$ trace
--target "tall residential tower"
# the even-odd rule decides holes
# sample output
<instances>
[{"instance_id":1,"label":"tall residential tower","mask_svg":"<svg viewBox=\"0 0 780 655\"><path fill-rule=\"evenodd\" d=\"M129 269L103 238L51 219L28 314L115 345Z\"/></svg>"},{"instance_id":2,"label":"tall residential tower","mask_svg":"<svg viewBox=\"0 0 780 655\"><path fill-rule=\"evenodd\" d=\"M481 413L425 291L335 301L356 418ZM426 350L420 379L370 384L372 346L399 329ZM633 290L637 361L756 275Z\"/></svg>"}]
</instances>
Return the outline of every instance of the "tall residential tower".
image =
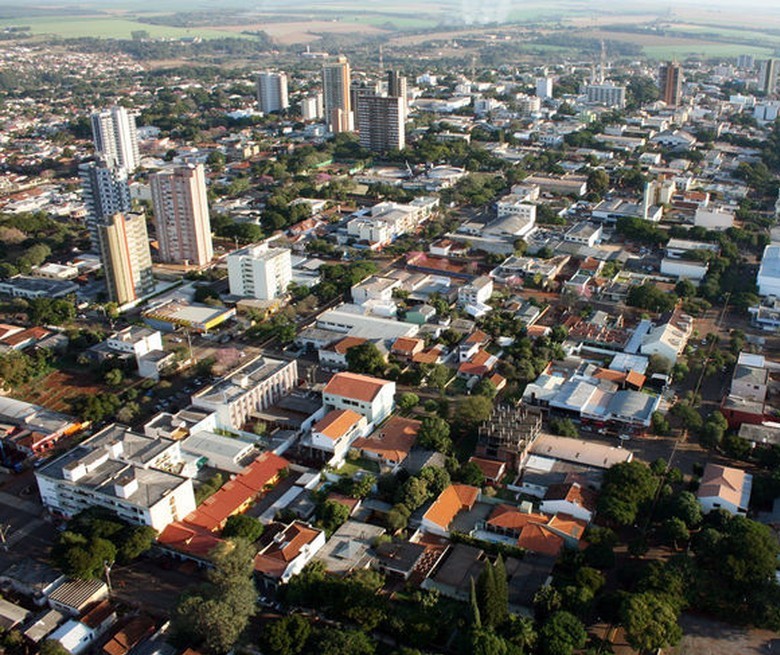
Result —
<instances>
[{"instance_id":1,"label":"tall residential tower","mask_svg":"<svg viewBox=\"0 0 780 655\"><path fill-rule=\"evenodd\" d=\"M667 106L676 106L680 104L682 97L682 68L680 64L676 62L669 62L660 66L659 73L659 80L660 98Z\"/></svg>"},{"instance_id":2,"label":"tall residential tower","mask_svg":"<svg viewBox=\"0 0 780 655\"><path fill-rule=\"evenodd\" d=\"M364 148L377 152L385 152L391 150L402 150L405 146L405 127L403 101L402 97L362 96L358 99L358 106L360 145Z\"/></svg>"},{"instance_id":3,"label":"tall residential tower","mask_svg":"<svg viewBox=\"0 0 780 655\"><path fill-rule=\"evenodd\" d=\"M152 265L147 232L145 215L141 213L117 213L104 224L99 226L99 233L101 245L101 258L103 263L108 291L109 299L121 305L137 300L154 291L155 286L152 274Z\"/></svg>"},{"instance_id":4,"label":"tall residential tower","mask_svg":"<svg viewBox=\"0 0 780 655\"><path fill-rule=\"evenodd\" d=\"M266 72L261 72L258 77L257 82L257 94L259 109L264 113L269 113L283 111L289 107L288 92L288 81L286 73Z\"/></svg>"},{"instance_id":5,"label":"tall residential tower","mask_svg":"<svg viewBox=\"0 0 780 655\"><path fill-rule=\"evenodd\" d=\"M91 117L91 123L95 148L97 153L109 163L123 168L129 173L133 171L139 166L140 162L135 116L129 113L124 107L115 106L110 109L94 113Z\"/></svg>"},{"instance_id":6,"label":"tall residential tower","mask_svg":"<svg viewBox=\"0 0 780 655\"><path fill-rule=\"evenodd\" d=\"M345 56L339 56L335 61L324 65L322 71L324 113L328 128L334 134L354 130L350 94L350 66Z\"/></svg>"},{"instance_id":7,"label":"tall residential tower","mask_svg":"<svg viewBox=\"0 0 780 655\"><path fill-rule=\"evenodd\" d=\"M161 260L166 263L181 264L201 267L206 265L213 259L213 249L204 168L202 164L195 165L189 164L175 167L155 173L149 177L153 202L157 237Z\"/></svg>"},{"instance_id":8,"label":"tall residential tower","mask_svg":"<svg viewBox=\"0 0 780 655\"><path fill-rule=\"evenodd\" d=\"M102 160L84 163L79 166L79 171L83 192L83 198L86 208L86 225L90 238L92 250L96 252L100 252L99 232L98 227L117 212L129 212L131 208L131 200L127 170Z\"/></svg>"}]
</instances>

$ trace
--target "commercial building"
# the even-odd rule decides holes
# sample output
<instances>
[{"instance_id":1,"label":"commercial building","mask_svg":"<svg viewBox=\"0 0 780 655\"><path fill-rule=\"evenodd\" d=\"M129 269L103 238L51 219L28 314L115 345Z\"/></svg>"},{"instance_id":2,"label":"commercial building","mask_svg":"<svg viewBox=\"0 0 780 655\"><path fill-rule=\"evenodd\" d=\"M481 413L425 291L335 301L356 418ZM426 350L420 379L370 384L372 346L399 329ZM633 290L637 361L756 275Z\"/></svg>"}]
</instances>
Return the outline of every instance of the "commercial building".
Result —
<instances>
[{"instance_id":1,"label":"commercial building","mask_svg":"<svg viewBox=\"0 0 780 655\"><path fill-rule=\"evenodd\" d=\"M346 372L342 372L334 375L323 390L323 402L326 407L338 410L344 410L348 409L365 417L369 424L379 424L392 413L395 406L394 399L396 387L395 382L380 379L370 376Z\"/></svg>"},{"instance_id":2,"label":"commercial building","mask_svg":"<svg viewBox=\"0 0 780 655\"><path fill-rule=\"evenodd\" d=\"M109 509L131 524L150 526L159 531L163 530L168 524L185 516L195 509L195 499L191 480L172 472L181 461L179 442L152 438L132 432L129 428L112 424L67 453L39 468L35 474L43 504L50 511L58 515L70 517L86 509L97 506Z\"/></svg>"},{"instance_id":3,"label":"commercial building","mask_svg":"<svg viewBox=\"0 0 780 655\"><path fill-rule=\"evenodd\" d=\"M61 438L69 436L79 431L85 425L70 416L36 405L7 397L0 397L0 462L9 466L15 459L11 452L19 453L20 458L42 455L53 449Z\"/></svg>"},{"instance_id":4,"label":"commercial building","mask_svg":"<svg viewBox=\"0 0 780 655\"><path fill-rule=\"evenodd\" d=\"M181 264L201 267L209 264L213 256L213 248L204 168L202 164L195 165L189 164L168 169L150 175L150 181L160 258L164 263Z\"/></svg>"},{"instance_id":5,"label":"commercial building","mask_svg":"<svg viewBox=\"0 0 780 655\"><path fill-rule=\"evenodd\" d=\"M357 98L357 106L356 119L360 135L360 141L361 147L376 152L385 152L393 150L401 150L405 148L405 121L402 97L370 95L362 95Z\"/></svg>"},{"instance_id":6,"label":"commercial building","mask_svg":"<svg viewBox=\"0 0 780 655\"><path fill-rule=\"evenodd\" d=\"M121 305L137 300L154 291L155 285L152 275L152 264L147 232L145 215L141 213L117 213L108 220L107 224L99 226L100 250L105 272L109 299Z\"/></svg>"},{"instance_id":7,"label":"commercial building","mask_svg":"<svg viewBox=\"0 0 780 655\"><path fill-rule=\"evenodd\" d=\"M439 205L438 198L424 196L415 199L406 205L388 201L379 203L367 211L359 211L347 224L347 234L369 244L371 248L380 248L390 243L400 236L412 232L422 223L432 217Z\"/></svg>"},{"instance_id":8,"label":"commercial building","mask_svg":"<svg viewBox=\"0 0 780 655\"><path fill-rule=\"evenodd\" d=\"M593 84L586 87L587 103L603 105L609 107L624 108L626 103L626 87L610 84Z\"/></svg>"},{"instance_id":9,"label":"commercial building","mask_svg":"<svg viewBox=\"0 0 780 655\"><path fill-rule=\"evenodd\" d=\"M280 248L272 248L266 243L257 246L249 247L230 253L227 258L230 293L237 296L250 297L262 300L271 300L284 294L292 279L292 263L290 250Z\"/></svg>"},{"instance_id":10,"label":"commercial building","mask_svg":"<svg viewBox=\"0 0 780 655\"><path fill-rule=\"evenodd\" d=\"M416 324L367 315L360 306L351 305L341 305L335 308L327 310L317 317L317 328L335 333L348 336L382 341L391 343L400 337L414 337L418 332L420 327Z\"/></svg>"},{"instance_id":11,"label":"commercial building","mask_svg":"<svg viewBox=\"0 0 780 655\"><path fill-rule=\"evenodd\" d=\"M7 279L0 281L0 295L30 299L45 297L50 298L59 298L76 293L79 289L78 285L74 282L18 275Z\"/></svg>"},{"instance_id":12,"label":"commercial building","mask_svg":"<svg viewBox=\"0 0 780 655\"><path fill-rule=\"evenodd\" d=\"M85 223L90 236L91 247L94 252L100 252L99 227L116 214L129 212L132 208L130 191L126 169L114 165L103 159L79 165L79 172L82 188L82 195L86 211Z\"/></svg>"},{"instance_id":13,"label":"commercial building","mask_svg":"<svg viewBox=\"0 0 780 655\"><path fill-rule=\"evenodd\" d=\"M91 117L91 124L95 149L98 154L107 160L110 165L114 165L122 168L129 173L133 171L139 166L140 162L135 116L129 113L124 107L115 106L108 110L94 113Z\"/></svg>"},{"instance_id":14,"label":"commercial building","mask_svg":"<svg viewBox=\"0 0 780 655\"><path fill-rule=\"evenodd\" d=\"M246 364L231 375L206 388L191 397L194 407L216 412L218 425L227 429L241 429L254 414L272 405L294 388L298 382L298 371L297 360L287 361L260 356Z\"/></svg>"},{"instance_id":15,"label":"commercial building","mask_svg":"<svg viewBox=\"0 0 780 655\"><path fill-rule=\"evenodd\" d=\"M213 306L188 303L177 300L170 300L149 309L143 313L143 319L146 324L156 329L170 332L180 328L199 333L207 333L236 315L236 309L232 307Z\"/></svg>"},{"instance_id":16,"label":"commercial building","mask_svg":"<svg viewBox=\"0 0 780 655\"><path fill-rule=\"evenodd\" d=\"M288 82L287 75L282 72L270 72L266 71L259 74L257 81L257 98L260 111L264 113L269 113L283 111L289 107L288 90Z\"/></svg>"},{"instance_id":17,"label":"commercial building","mask_svg":"<svg viewBox=\"0 0 780 655\"><path fill-rule=\"evenodd\" d=\"M350 93L350 66L345 56L340 56L333 62L324 64L322 71L323 91L323 108L328 130L335 134L354 130Z\"/></svg>"},{"instance_id":18,"label":"commercial building","mask_svg":"<svg viewBox=\"0 0 780 655\"><path fill-rule=\"evenodd\" d=\"M760 296L771 296L780 297L780 245L776 245L770 244L765 247L757 277L757 284Z\"/></svg>"},{"instance_id":19,"label":"commercial building","mask_svg":"<svg viewBox=\"0 0 780 655\"><path fill-rule=\"evenodd\" d=\"M679 105L682 97L682 68L680 64L676 62L668 62L660 66L659 73L659 82L660 96L664 103L669 106L675 106Z\"/></svg>"}]
</instances>

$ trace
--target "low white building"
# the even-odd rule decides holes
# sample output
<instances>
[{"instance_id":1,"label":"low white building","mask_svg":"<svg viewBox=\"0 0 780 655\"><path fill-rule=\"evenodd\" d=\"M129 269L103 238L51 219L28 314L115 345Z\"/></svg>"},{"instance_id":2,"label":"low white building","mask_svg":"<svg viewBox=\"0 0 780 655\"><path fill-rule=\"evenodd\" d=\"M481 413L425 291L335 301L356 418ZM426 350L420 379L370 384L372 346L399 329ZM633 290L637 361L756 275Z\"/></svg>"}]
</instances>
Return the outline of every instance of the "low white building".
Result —
<instances>
[{"instance_id":1,"label":"low white building","mask_svg":"<svg viewBox=\"0 0 780 655\"><path fill-rule=\"evenodd\" d=\"M592 248L601 240L603 232L603 226L587 222L581 222L572 226L564 235L564 240L568 242L584 245Z\"/></svg>"},{"instance_id":2,"label":"low white building","mask_svg":"<svg viewBox=\"0 0 780 655\"><path fill-rule=\"evenodd\" d=\"M698 283L706 276L708 269L708 263L701 261L689 260L677 258L670 258L666 257L662 259L660 270L661 274L683 279L687 279Z\"/></svg>"},{"instance_id":3,"label":"low white building","mask_svg":"<svg viewBox=\"0 0 780 655\"><path fill-rule=\"evenodd\" d=\"M358 212L353 219L347 223L347 233L358 240L367 242L373 247L380 247L387 245L400 236L412 232L422 223L430 218L438 207L439 203L438 198L430 197L420 197L407 204L402 204L391 202L383 202L376 205L369 210Z\"/></svg>"},{"instance_id":4,"label":"low white building","mask_svg":"<svg viewBox=\"0 0 780 655\"><path fill-rule=\"evenodd\" d=\"M752 476L744 471L739 469L708 463L705 468L697 493L697 498L705 513L718 509L723 509L734 515L747 515L752 488Z\"/></svg>"},{"instance_id":5,"label":"low white building","mask_svg":"<svg viewBox=\"0 0 780 655\"><path fill-rule=\"evenodd\" d=\"M350 409L343 409L329 411L325 416L312 427L311 442L313 448L323 451L329 456L328 465L337 468L344 463L349 449L354 441L365 434L368 425L366 417Z\"/></svg>"},{"instance_id":6,"label":"low white building","mask_svg":"<svg viewBox=\"0 0 780 655\"><path fill-rule=\"evenodd\" d=\"M349 409L366 417L369 424L378 424L390 415L395 408L394 399L396 387L395 382L383 380L369 376L346 372L342 372L334 375L323 390L323 402L325 406L334 409Z\"/></svg>"},{"instance_id":7,"label":"low white building","mask_svg":"<svg viewBox=\"0 0 780 655\"><path fill-rule=\"evenodd\" d=\"M463 307L470 305L484 305L492 296L494 286L493 281L489 276L481 276L462 286L458 290L458 304Z\"/></svg>"},{"instance_id":8,"label":"low white building","mask_svg":"<svg viewBox=\"0 0 780 655\"><path fill-rule=\"evenodd\" d=\"M162 336L160 332L146 327L130 326L109 336L106 340L106 344L110 350L120 353L130 354L137 358L139 358L154 350L163 350Z\"/></svg>"},{"instance_id":9,"label":"low white building","mask_svg":"<svg viewBox=\"0 0 780 655\"><path fill-rule=\"evenodd\" d=\"M691 332L692 331L683 329L671 323L667 323L652 328L644 338L640 349L640 353L645 356L658 355L665 358L674 364L679 356L683 352Z\"/></svg>"},{"instance_id":10,"label":"low white building","mask_svg":"<svg viewBox=\"0 0 780 655\"><path fill-rule=\"evenodd\" d=\"M264 300L270 300L282 296L286 291L292 279L292 263L290 249L270 247L268 242L259 245L238 250L229 254L227 258L228 274L230 293L237 296L248 297Z\"/></svg>"},{"instance_id":11,"label":"low white building","mask_svg":"<svg viewBox=\"0 0 780 655\"><path fill-rule=\"evenodd\" d=\"M696 211L693 224L697 227L703 227L709 230L716 230L721 231L733 227L735 219L735 213L726 207L719 207L707 208L699 207Z\"/></svg>"},{"instance_id":12,"label":"low white building","mask_svg":"<svg viewBox=\"0 0 780 655\"><path fill-rule=\"evenodd\" d=\"M205 465L231 473L239 473L245 466L255 449L255 444L239 438L226 437L209 431L199 431L182 440L180 444L183 454L188 455L196 460L198 467Z\"/></svg>"}]
</instances>

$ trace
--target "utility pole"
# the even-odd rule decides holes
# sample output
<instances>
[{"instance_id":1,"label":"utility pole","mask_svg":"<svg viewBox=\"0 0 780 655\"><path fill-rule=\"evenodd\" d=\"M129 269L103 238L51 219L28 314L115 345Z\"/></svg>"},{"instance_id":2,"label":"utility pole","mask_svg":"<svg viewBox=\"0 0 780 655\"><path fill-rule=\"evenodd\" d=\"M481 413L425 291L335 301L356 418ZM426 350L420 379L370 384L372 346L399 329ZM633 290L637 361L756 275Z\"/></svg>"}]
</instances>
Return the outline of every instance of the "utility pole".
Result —
<instances>
[{"instance_id":1,"label":"utility pole","mask_svg":"<svg viewBox=\"0 0 780 655\"><path fill-rule=\"evenodd\" d=\"M108 560L104 560L104 570L109 594L113 593L112 592L112 587L110 575L112 566L113 566L113 562L109 562Z\"/></svg>"}]
</instances>

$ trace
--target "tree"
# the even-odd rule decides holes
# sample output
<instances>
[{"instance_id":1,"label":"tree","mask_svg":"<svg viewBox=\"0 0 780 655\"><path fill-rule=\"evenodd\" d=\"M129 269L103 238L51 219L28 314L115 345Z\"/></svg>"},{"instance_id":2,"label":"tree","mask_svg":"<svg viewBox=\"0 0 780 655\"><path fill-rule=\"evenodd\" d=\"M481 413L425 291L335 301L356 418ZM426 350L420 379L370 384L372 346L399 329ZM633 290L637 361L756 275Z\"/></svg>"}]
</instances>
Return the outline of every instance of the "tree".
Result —
<instances>
[{"instance_id":1,"label":"tree","mask_svg":"<svg viewBox=\"0 0 780 655\"><path fill-rule=\"evenodd\" d=\"M124 375L122 370L118 368L112 368L106 372L104 376L104 380L109 386L114 387L120 387L124 379Z\"/></svg>"},{"instance_id":2,"label":"tree","mask_svg":"<svg viewBox=\"0 0 780 655\"><path fill-rule=\"evenodd\" d=\"M675 288L675 292L678 297L683 298L688 298L696 296L697 289L696 285L688 279L680 279L680 281L676 284Z\"/></svg>"},{"instance_id":3,"label":"tree","mask_svg":"<svg viewBox=\"0 0 780 655\"><path fill-rule=\"evenodd\" d=\"M429 493L433 496L437 496L443 492L451 483L451 478L448 469L436 466L425 466L420 472L418 477L426 483Z\"/></svg>"},{"instance_id":4,"label":"tree","mask_svg":"<svg viewBox=\"0 0 780 655\"><path fill-rule=\"evenodd\" d=\"M222 537L227 538L240 538L245 539L248 543L253 543L259 539L263 532L264 526L257 518L243 514L229 516L222 531Z\"/></svg>"},{"instance_id":5,"label":"tree","mask_svg":"<svg viewBox=\"0 0 780 655\"><path fill-rule=\"evenodd\" d=\"M714 448L720 445L728 427L728 422L720 411L713 411L701 428L700 437L702 443L705 447Z\"/></svg>"},{"instance_id":6,"label":"tree","mask_svg":"<svg viewBox=\"0 0 780 655\"><path fill-rule=\"evenodd\" d=\"M389 511L386 517L386 523L389 529L393 532L397 532L406 528L408 524L410 513L407 507L401 503L398 503Z\"/></svg>"},{"instance_id":7,"label":"tree","mask_svg":"<svg viewBox=\"0 0 780 655\"><path fill-rule=\"evenodd\" d=\"M70 655L70 651L63 647L59 641L52 639L46 639L41 644L39 650L40 655Z\"/></svg>"},{"instance_id":8,"label":"tree","mask_svg":"<svg viewBox=\"0 0 780 655\"><path fill-rule=\"evenodd\" d=\"M601 196L610 189L610 179L608 173L602 169L594 169L588 174L587 187L590 192L598 196Z\"/></svg>"},{"instance_id":9,"label":"tree","mask_svg":"<svg viewBox=\"0 0 780 655\"><path fill-rule=\"evenodd\" d=\"M668 435L671 431L671 426L663 413L657 411L652 414L652 430L655 435L662 436Z\"/></svg>"},{"instance_id":10,"label":"tree","mask_svg":"<svg viewBox=\"0 0 780 655\"><path fill-rule=\"evenodd\" d=\"M626 300L627 305L644 309L655 312L664 312L671 311L674 307L676 301L674 296L669 295L651 283L644 283L644 284L631 287L628 293Z\"/></svg>"},{"instance_id":11,"label":"tree","mask_svg":"<svg viewBox=\"0 0 780 655\"><path fill-rule=\"evenodd\" d=\"M479 628L472 631L470 635L470 646L469 655L507 655L508 648L505 640L494 632L488 629Z\"/></svg>"},{"instance_id":12,"label":"tree","mask_svg":"<svg viewBox=\"0 0 780 655\"><path fill-rule=\"evenodd\" d=\"M550 430L556 435L576 438L580 435L577 427L571 419L565 418L567 419L550 419Z\"/></svg>"},{"instance_id":13,"label":"tree","mask_svg":"<svg viewBox=\"0 0 780 655\"><path fill-rule=\"evenodd\" d=\"M310 651L323 655L373 655L375 652L375 645L371 638L363 632L351 630L341 630L326 628L318 637L316 641L317 648Z\"/></svg>"},{"instance_id":14,"label":"tree","mask_svg":"<svg viewBox=\"0 0 780 655\"><path fill-rule=\"evenodd\" d=\"M543 655L571 655L575 649L583 648L587 640L587 634L581 621L571 613L563 611L558 611L551 616L542 627L539 633L539 643Z\"/></svg>"},{"instance_id":15,"label":"tree","mask_svg":"<svg viewBox=\"0 0 780 655\"><path fill-rule=\"evenodd\" d=\"M688 528L694 528L701 524L702 518L702 509L694 494L689 491L683 491L673 499L670 505L670 513L675 517L681 519Z\"/></svg>"},{"instance_id":16,"label":"tree","mask_svg":"<svg viewBox=\"0 0 780 655\"><path fill-rule=\"evenodd\" d=\"M632 647L641 652L654 652L662 648L676 645L682 637L682 631L678 623L678 613L675 607L661 596L653 593L641 593L631 595L624 604L621 614L627 640Z\"/></svg>"},{"instance_id":17,"label":"tree","mask_svg":"<svg viewBox=\"0 0 780 655\"><path fill-rule=\"evenodd\" d=\"M386 363L382 354L379 350L376 345L371 342L368 342L349 348L346 353L346 359L349 371L356 373L378 376L382 376L386 367Z\"/></svg>"},{"instance_id":18,"label":"tree","mask_svg":"<svg viewBox=\"0 0 780 655\"><path fill-rule=\"evenodd\" d=\"M647 373L648 377L656 373L667 375L672 371L673 364L669 359L659 354L654 354L649 357Z\"/></svg>"},{"instance_id":19,"label":"tree","mask_svg":"<svg viewBox=\"0 0 780 655\"><path fill-rule=\"evenodd\" d=\"M493 404L491 400L483 396L470 396L462 401L458 406L456 413L456 422L466 428L473 428L490 418L493 410Z\"/></svg>"},{"instance_id":20,"label":"tree","mask_svg":"<svg viewBox=\"0 0 780 655\"><path fill-rule=\"evenodd\" d=\"M490 379L482 379L473 387L473 393L477 395L492 399L497 395L497 389L495 384Z\"/></svg>"},{"instance_id":21,"label":"tree","mask_svg":"<svg viewBox=\"0 0 780 655\"><path fill-rule=\"evenodd\" d=\"M433 364L426 374L426 379L428 384L433 387L443 391L450 377L450 371L444 364Z\"/></svg>"},{"instance_id":22,"label":"tree","mask_svg":"<svg viewBox=\"0 0 780 655\"><path fill-rule=\"evenodd\" d=\"M340 527L349 517L350 511L348 507L342 503L332 500L326 500L320 507L317 513L318 515L317 526L325 530L328 537Z\"/></svg>"},{"instance_id":23,"label":"tree","mask_svg":"<svg viewBox=\"0 0 780 655\"><path fill-rule=\"evenodd\" d=\"M691 405L686 402L679 402L671 408L670 413L681 422L684 428L695 431L701 428L703 424L701 416Z\"/></svg>"},{"instance_id":24,"label":"tree","mask_svg":"<svg viewBox=\"0 0 780 655\"><path fill-rule=\"evenodd\" d=\"M599 513L611 520L622 525L628 525L634 522L641 505L650 500L655 494L657 487L657 482L650 470L646 465L638 461L617 463L605 472L599 504Z\"/></svg>"},{"instance_id":25,"label":"tree","mask_svg":"<svg viewBox=\"0 0 780 655\"><path fill-rule=\"evenodd\" d=\"M434 450L444 453L448 453L452 447L452 441L450 437L450 426L448 422L441 418L434 416L428 416L423 419L418 431L417 444L420 447Z\"/></svg>"},{"instance_id":26,"label":"tree","mask_svg":"<svg viewBox=\"0 0 780 655\"><path fill-rule=\"evenodd\" d=\"M550 585L544 585L535 593L533 600L534 614L538 622L545 622L556 612L561 609L562 599L558 590Z\"/></svg>"},{"instance_id":27,"label":"tree","mask_svg":"<svg viewBox=\"0 0 780 655\"><path fill-rule=\"evenodd\" d=\"M679 547L679 544L687 542L690 538L690 533L687 526L683 520L677 517L671 517L663 523L663 531L667 539L671 542L675 549Z\"/></svg>"},{"instance_id":28,"label":"tree","mask_svg":"<svg viewBox=\"0 0 780 655\"><path fill-rule=\"evenodd\" d=\"M135 526L126 530L126 535L122 537L118 544L118 561L124 564L131 562L150 550L157 536L157 532L149 526Z\"/></svg>"},{"instance_id":29,"label":"tree","mask_svg":"<svg viewBox=\"0 0 780 655\"><path fill-rule=\"evenodd\" d=\"M498 626L505 617L505 611L501 606L501 599L497 592L495 574L496 572L492 564L488 560L485 564L476 584L476 589L477 601L479 606L481 621L483 626L492 628Z\"/></svg>"},{"instance_id":30,"label":"tree","mask_svg":"<svg viewBox=\"0 0 780 655\"><path fill-rule=\"evenodd\" d=\"M308 620L300 614L292 614L265 626L260 639L263 652L269 655L299 655L305 651L311 632L311 626Z\"/></svg>"},{"instance_id":31,"label":"tree","mask_svg":"<svg viewBox=\"0 0 780 655\"><path fill-rule=\"evenodd\" d=\"M485 483L485 476L481 469L473 462L467 462L460 467L457 472L457 477L459 481L465 484L477 487L482 487Z\"/></svg>"},{"instance_id":32,"label":"tree","mask_svg":"<svg viewBox=\"0 0 780 655\"><path fill-rule=\"evenodd\" d=\"M419 396L416 393L406 392L401 395L397 403L399 409L403 412L408 412L410 411L419 404L420 400Z\"/></svg>"},{"instance_id":33,"label":"tree","mask_svg":"<svg viewBox=\"0 0 780 655\"><path fill-rule=\"evenodd\" d=\"M58 566L67 574L80 579L91 579L103 577L106 562L115 562L117 554L117 549L112 542L107 539L96 537L90 539L80 534L68 531L62 533L53 551L53 557Z\"/></svg>"},{"instance_id":34,"label":"tree","mask_svg":"<svg viewBox=\"0 0 780 655\"><path fill-rule=\"evenodd\" d=\"M175 610L173 621L174 631L183 640L202 647L210 653L219 654L228 652L237 641L255 610L256 592L253 580L255 550L245 541L239 539L234 542L227 542L213 553L214 568L209 573L208 582L191 595L185 595Z\"/></svg>"}]
</instances>

